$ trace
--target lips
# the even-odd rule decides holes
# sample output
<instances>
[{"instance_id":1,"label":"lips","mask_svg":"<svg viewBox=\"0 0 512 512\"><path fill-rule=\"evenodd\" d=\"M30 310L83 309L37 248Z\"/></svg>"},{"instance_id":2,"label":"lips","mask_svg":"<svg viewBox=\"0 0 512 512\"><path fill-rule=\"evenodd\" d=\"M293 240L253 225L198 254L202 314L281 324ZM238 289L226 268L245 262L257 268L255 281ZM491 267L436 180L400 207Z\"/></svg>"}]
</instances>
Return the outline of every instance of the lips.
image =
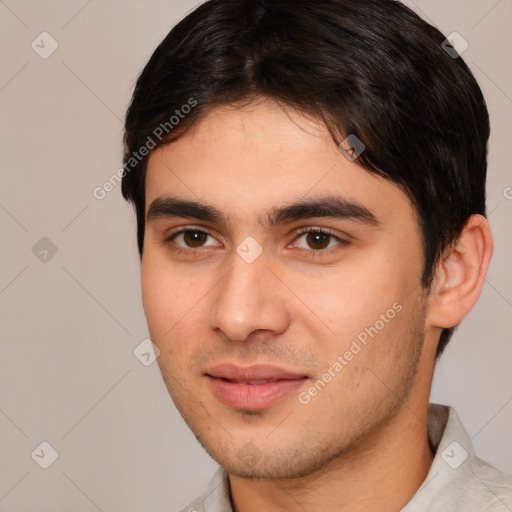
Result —
<instances>
[{"instance_id":1,"label":"lips","mask_svg":"<svg viewBox=\"0 0 512 512\"><path fill-rule=\"evenodd\" d=\"M207 379L210 389L216 398L225 404L235 409L254 410L262 410L270 407L282 399L291 395L309 379L307 375L291 372L279 367L267 365L254 365L246 368L228 364L222 364L211 368L206 374Z\"/></svg>"}]
</instances>

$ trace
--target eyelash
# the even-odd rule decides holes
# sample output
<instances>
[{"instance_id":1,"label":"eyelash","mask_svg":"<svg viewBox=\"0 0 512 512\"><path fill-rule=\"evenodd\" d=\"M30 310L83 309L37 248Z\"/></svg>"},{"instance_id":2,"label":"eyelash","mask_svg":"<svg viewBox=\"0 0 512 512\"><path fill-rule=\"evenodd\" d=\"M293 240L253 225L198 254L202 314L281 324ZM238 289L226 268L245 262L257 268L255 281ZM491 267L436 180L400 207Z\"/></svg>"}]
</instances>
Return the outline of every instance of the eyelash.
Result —
<instances>
[{"instance_id":1,"label":"eyelash","mask_svg":"<svg viewBox=\"0 0 512 512\"><path fill-rule=\"evenodd\" d=\"M309 233L320 233L331 237L339 243L336 247L328 249L319 249L315 250L311 249L301 249L314 258L321 258L332 254L332 252L342 249L345 246L349 245L349 241L341 238L330 230L326 228L312 227L305 227L300 229L295 233L294 242L303 235ZM172 245L173 241L177 236L190 231L205 234L214 238L213 234L203 228L197 228L193 226L189 226L172 233L165 238L164 242L172 252L180 254L199 255L204 249L200 247L196 249L192 248L186 249L178 246Z\"/></svg>"},{"instance_id":2,"label":"eyelash","mask_svg":"<svg viewBox=\"0 0 512 512\"><path fill-rule=\"evenodd\" d=\"M298 230L295 235L294 242L301 236L308 233L318 233L326 235L330 237L335 240L338 244L337 246L327 249L320 249L316 250L310 249L301 249L314 258L320 258L332 255L333 252L336 252L346 246L349 245L349 241L341 238L332 231L326 228L312 227L305 227Z\"/></svg>"}]
</instances>

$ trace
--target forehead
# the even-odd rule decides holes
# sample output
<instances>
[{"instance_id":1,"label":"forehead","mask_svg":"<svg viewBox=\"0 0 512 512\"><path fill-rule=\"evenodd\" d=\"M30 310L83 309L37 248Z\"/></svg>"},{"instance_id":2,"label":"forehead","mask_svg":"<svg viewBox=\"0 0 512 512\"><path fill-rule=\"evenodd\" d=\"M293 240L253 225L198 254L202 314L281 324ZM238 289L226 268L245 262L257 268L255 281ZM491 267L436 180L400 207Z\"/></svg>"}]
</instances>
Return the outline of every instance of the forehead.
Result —
<instances>
[{"instance_id":1,"label":"forehead","mask_svg":"<svg viewBox=\"0 0 512 512\"><path fill-rule=\"evenodd\" d=\"M405 194L393 183L364 169L355 161L349 160L338 147L324 124L289 107L284 107L271 100L263 100L244 106L227 106L214 109L176 141L156 149L149 157L146 181L146 210L155 199L168 195L211 205L233 217L261 215L264 210L272 210L284 204L315 197L340 194L343 198L363 205L380 216L405 215L414 218L412 206Z\"/></svg>"}]
</instances>

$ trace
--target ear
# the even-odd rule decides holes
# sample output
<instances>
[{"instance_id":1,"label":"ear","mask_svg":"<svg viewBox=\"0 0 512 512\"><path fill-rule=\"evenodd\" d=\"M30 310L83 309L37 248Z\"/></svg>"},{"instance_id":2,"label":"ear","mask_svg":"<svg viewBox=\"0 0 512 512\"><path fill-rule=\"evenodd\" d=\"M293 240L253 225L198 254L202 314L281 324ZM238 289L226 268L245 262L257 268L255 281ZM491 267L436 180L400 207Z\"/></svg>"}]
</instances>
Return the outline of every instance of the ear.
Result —
<instances>
[{"instance_id":1,"label":"ear","mask_svg":"<svg viewBox=\"0 0 512 512\"><path fill-rule=\"evenodd\" d=\"M449 328L458 325L474 306L480 296L493 250L493 242L488 220L481 215L472 215L468 220L457 242L445 251L437 267L430 294L427 318L427 327Z\"/></svg>"}]
</instances>

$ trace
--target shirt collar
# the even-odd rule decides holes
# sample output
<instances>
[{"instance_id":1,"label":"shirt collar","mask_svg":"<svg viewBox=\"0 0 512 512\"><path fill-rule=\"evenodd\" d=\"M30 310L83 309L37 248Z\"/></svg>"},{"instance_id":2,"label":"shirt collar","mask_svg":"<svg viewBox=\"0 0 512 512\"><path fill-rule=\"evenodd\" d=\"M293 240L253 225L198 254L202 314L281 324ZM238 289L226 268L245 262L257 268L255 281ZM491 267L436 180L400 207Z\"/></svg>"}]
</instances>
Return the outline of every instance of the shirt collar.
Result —
<instances>
[{"instance_id":1,"label":"shirt collar","mask_svg":"<svg viewBox=\"0 0 512 512\"><path fill-rule=\"evenodd\" d=\"M453 504L457 502L458 498L463 493L468 481L471 481L478 463L471 440L454 409L445 405L430 403L428 414L428 428L429 442L435 453L433 462L425 480L408 503L400 512L417 512L429 510L433 503L441 499Z\"/></svg>"}]
</instances>

